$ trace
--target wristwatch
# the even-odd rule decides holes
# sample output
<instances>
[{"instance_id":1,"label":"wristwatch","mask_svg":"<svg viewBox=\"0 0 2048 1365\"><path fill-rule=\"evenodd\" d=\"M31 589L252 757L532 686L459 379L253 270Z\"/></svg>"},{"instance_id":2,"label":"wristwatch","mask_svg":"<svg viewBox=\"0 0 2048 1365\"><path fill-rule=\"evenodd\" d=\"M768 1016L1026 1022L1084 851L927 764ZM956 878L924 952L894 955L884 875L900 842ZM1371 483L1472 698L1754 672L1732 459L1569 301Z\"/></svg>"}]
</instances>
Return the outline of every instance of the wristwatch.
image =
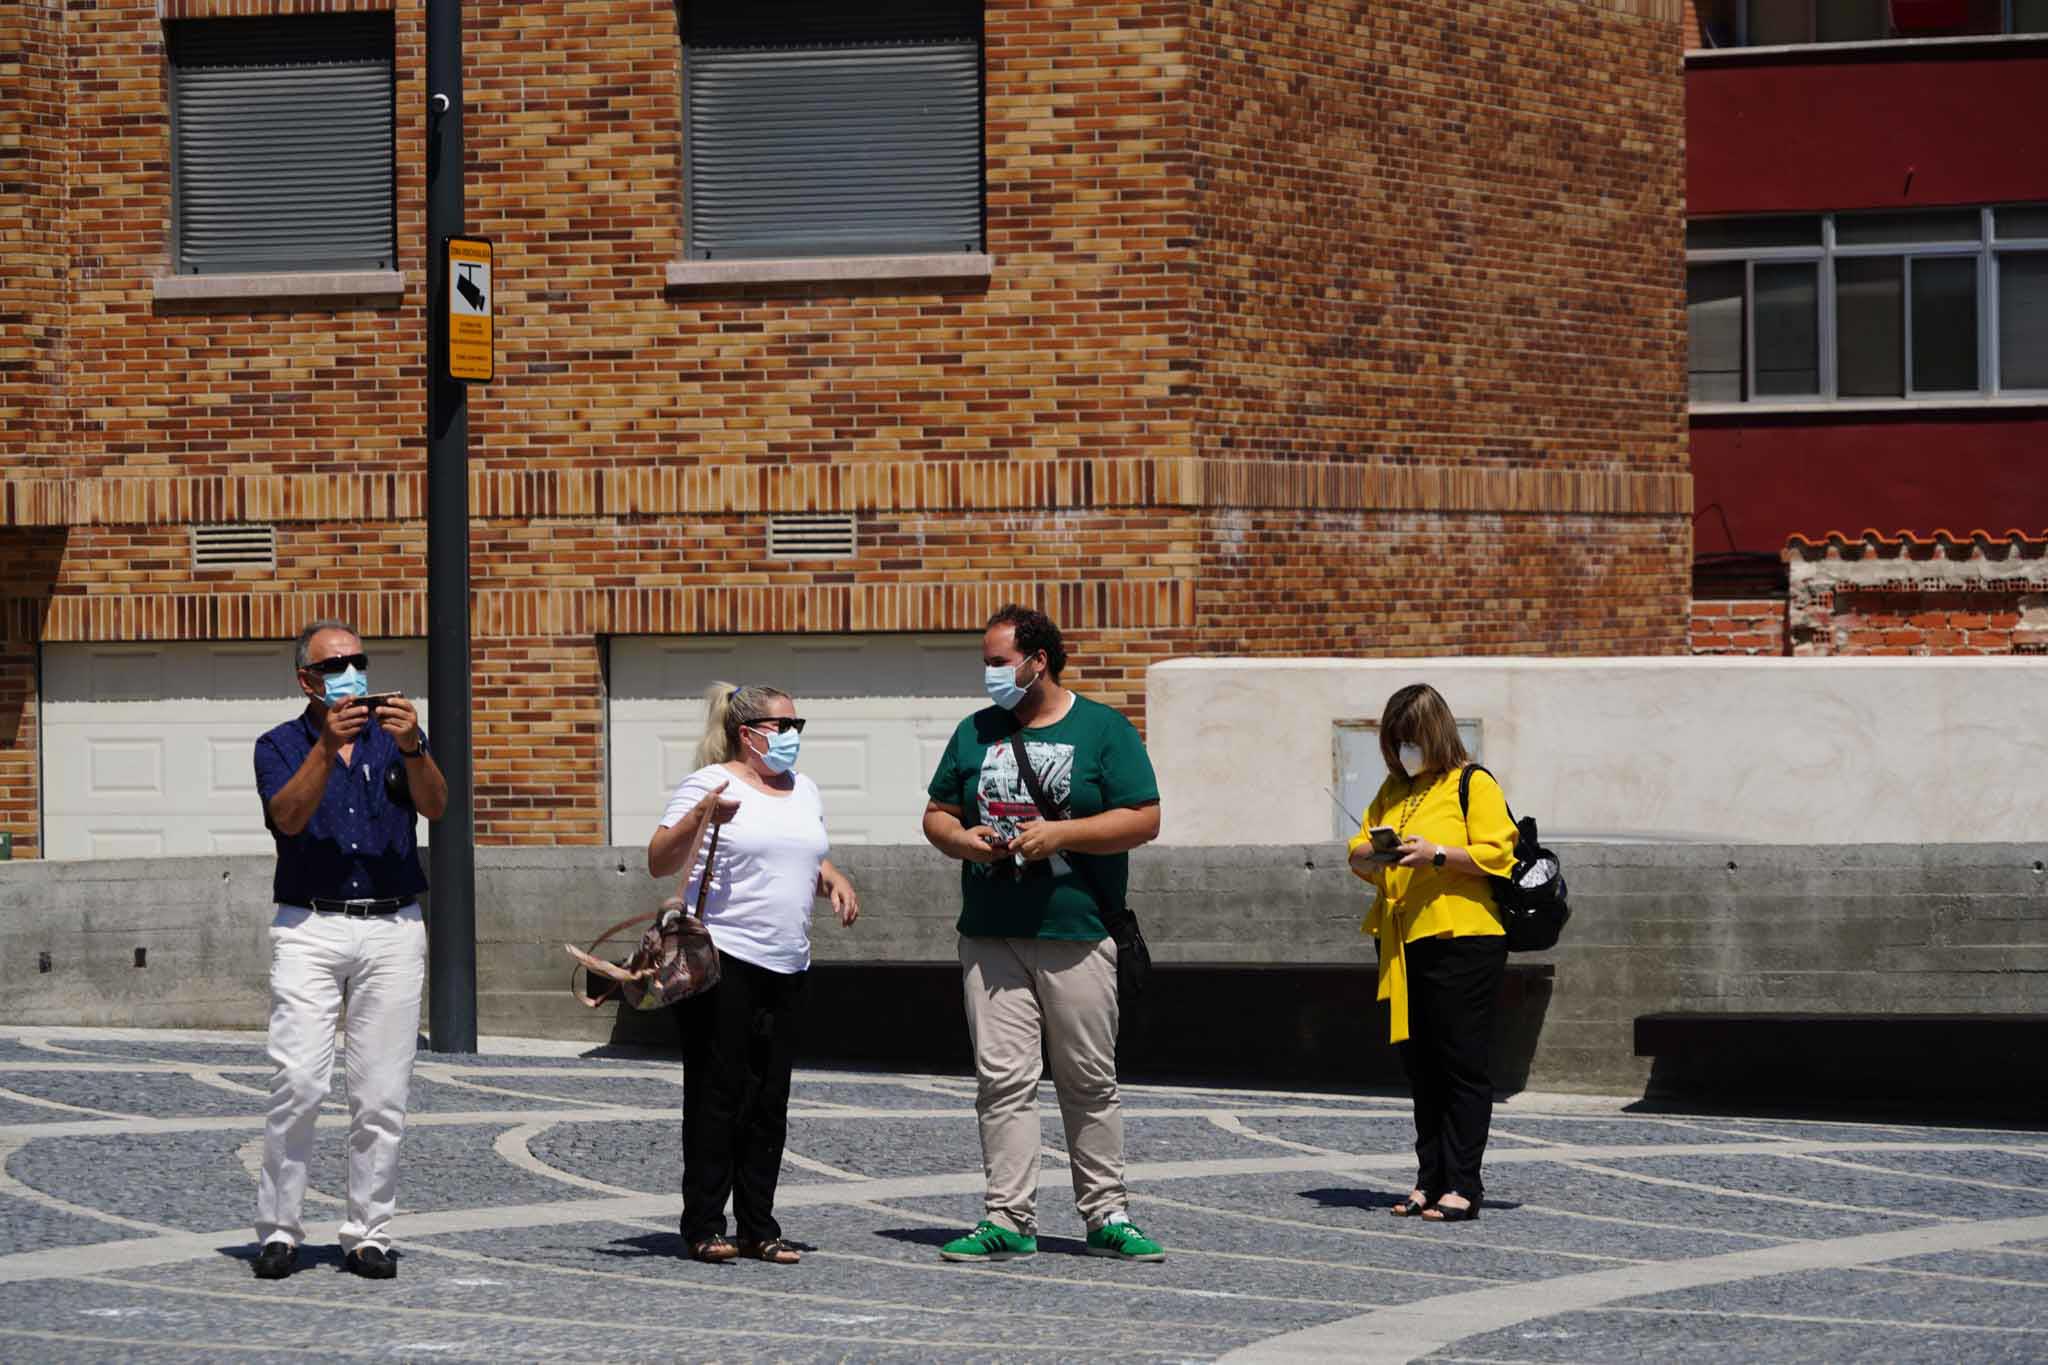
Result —
<instances>
[{"instance_id":1,"label":"wristwatch","mask_svg":"<svg viewBox=\"0 0 2048 1365\"><path fill-rule=\"evenodd\" d=\"M1439 869L1445 866L1447 855L1444 846L1439 845L1431 859L1432 866Z\"/></svg>"}]
</instances>

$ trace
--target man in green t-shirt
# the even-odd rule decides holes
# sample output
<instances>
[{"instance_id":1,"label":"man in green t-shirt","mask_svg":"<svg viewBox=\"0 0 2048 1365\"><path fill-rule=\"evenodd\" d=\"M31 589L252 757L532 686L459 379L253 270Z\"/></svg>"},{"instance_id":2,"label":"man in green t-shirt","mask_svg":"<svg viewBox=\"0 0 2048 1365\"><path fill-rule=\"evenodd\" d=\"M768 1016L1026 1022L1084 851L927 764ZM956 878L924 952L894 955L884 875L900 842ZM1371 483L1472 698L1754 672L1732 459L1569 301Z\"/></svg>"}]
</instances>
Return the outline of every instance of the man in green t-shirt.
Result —
<instances>
[{"instance_id":1,"label":"man in green t-shirt","mask_svg":"<svg viewBox=\"0 0 2048 1365\"><path fill-rule=\"evenodd\" d=\"M937 849L962 862L962 912L958 925L967 1018L977 1058L977 1111L986 1173L985 1216L976 1229L941 1248L945 1260L976 1262L1004 1260L1036 1253L1035 1202L1041 1143L1036 1097L1043 1040L1060 1102L1078 1210L1088 1225L1087 1251L1130 1260L1163 1261L1165 1252L1128 1218L1115 1052L1118 1024L1116 946L1104 927L1103 912L1123 905L1130 850L1155 838L1159 830L1158 789L1141 737L1122 714L1060 685L1067 654L1058 627L1041 612L1008 605L992 616L984 636L985 687L995 705L966 718L956 729L929 785L923 833ZM1014 736L1049 808L1042 809L1018 760Z\"/></svg>"}]
</instances>

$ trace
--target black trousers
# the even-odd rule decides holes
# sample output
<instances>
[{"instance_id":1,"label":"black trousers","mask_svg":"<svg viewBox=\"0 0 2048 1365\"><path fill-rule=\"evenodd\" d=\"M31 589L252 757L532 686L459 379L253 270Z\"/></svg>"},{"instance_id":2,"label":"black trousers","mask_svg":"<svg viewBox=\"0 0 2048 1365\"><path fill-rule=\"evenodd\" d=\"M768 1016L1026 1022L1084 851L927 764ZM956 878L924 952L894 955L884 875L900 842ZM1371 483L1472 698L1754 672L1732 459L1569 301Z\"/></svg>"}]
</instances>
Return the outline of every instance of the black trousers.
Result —
<instances>
[{"instance_id":1,"label":"black trousers","mask_svg":"<svg viewBox=\"0 0 2048 1365\"><path fill-rule=\"evenodd\" d=\"M1481 1164L1490 1125L1493 1092L1487 1068L1493 1016L1507 956L1503 935L1424 939L1406 944L1410 1039L1396 1046L1413 1095L1418 1171L1416 1186L1432 1199L1453 1191L1477 1203L1483 1196Z\"/></svg>"},{"instance_id":2,"label":"black trousers","mask_svg":"<svg viewBox=\"0 0 2048 1365\"><path fill-rule=\"evenodd\" d=\"M796 1013L807 974L774 972L720 953L721 977L716 987L675 1005L682 1036L685 1068L682 1138L684 1159L680 1229L686 1244L724 1234L726 1200L732 1199L738 1236L744 1241L766 1241L782 1235L772 1210L787 1131Z\"/></svg>"}]
</instances>

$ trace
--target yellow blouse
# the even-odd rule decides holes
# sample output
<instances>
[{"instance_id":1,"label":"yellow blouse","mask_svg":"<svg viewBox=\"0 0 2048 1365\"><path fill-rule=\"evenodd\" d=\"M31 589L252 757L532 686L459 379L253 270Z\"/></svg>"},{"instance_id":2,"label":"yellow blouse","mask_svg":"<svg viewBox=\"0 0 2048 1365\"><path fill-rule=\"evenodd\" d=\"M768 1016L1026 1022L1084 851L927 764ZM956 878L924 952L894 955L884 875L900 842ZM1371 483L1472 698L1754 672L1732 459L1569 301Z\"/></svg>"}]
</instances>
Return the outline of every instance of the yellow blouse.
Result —
<instances>
[{"instance_id":1,"label":"yellow blouse","mask_svg":"<svg viewBox=\"0 0 2048 1365\"><path fill-rule=\"evenodd\" d=\"M1378 999L1390 1001L1390 1042L1398 1043L1410 1037L1405 944L1422 938L1495 935L1505 933L1487 879L1451 868L1375 866L1360 874L1378 893L1361 929L1379 939ZM1351 851L1370 843L1369 828L1378 825L1393 826L1402 837L1419 837L1432 844L1466 848L1476 865L1489 876L1506 876L1512 871L1517 834L1500 787L1488 773L1475 770L1469 788L1469 816L1460 810L1458 771L1416 780L1389 776L1367 810L1360 832L1348 842ZM1399 932L1387 933L1390 920Z\"/></svg>"}]
</instances>

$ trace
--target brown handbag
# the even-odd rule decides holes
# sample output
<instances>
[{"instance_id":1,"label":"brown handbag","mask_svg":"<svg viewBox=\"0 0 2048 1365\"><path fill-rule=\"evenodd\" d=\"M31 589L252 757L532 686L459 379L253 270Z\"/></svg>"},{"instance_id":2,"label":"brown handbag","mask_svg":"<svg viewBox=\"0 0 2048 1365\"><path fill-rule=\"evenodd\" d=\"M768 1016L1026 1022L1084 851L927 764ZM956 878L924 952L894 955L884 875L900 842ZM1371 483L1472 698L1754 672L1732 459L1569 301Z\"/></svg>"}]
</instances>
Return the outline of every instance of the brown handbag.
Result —
<instances>
[{"instance_id":1,"label":"brown handbag","mask_svg":"<svg viewBox=\"0 0 2048 1365\"><path fill-rule=\"evenodd\" d=\"M595 1008L616 997L635 1009L654 1011L715 986L720 978L719 955L702 917L717 851L719 828L713 824L693 916L682 897L687 882L654 913L626 919L605 930L586 952L566 943L563 948L575 961L570 980L570 990L583 1005ZM649 923L636 952L623 963L613 963L596 956L597 950L618 933L642 923ZM577 968L583 969L587 982L597 983L595 995L576 989Z\"/></svg>"}]
</instances>

